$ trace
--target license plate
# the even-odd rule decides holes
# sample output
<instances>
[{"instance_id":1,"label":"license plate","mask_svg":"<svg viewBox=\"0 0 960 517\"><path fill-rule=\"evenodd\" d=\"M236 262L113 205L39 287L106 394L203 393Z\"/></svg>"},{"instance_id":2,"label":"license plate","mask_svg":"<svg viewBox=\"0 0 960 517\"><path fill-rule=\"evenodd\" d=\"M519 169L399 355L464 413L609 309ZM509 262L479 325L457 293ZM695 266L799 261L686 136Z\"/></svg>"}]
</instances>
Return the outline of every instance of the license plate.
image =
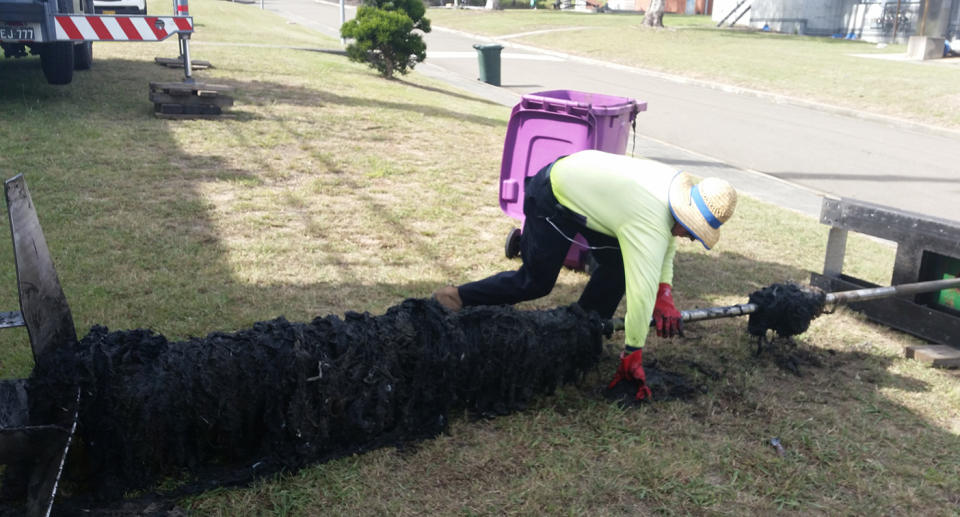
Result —
<instances>
[{"instance_id":1,"label":"license plate","mask_svg":"<svg viewBox=\"0 0 960 517\"><path fill-rule=\"evenodd\" d=\"M115 15L117 11L113 10L104 10L103 9L102 14L109 15Z\"/></svg>"},{"instance_id":2,"label":"license plate","mask_svg":"<svg viewBox=\"0 0 960 517\"><path fill-rule=\"evenodd\" d=\"M35 41L35 29L31 26L22 26L0 25L0 40L13 41Z\"/></svg>"}]
</instances>

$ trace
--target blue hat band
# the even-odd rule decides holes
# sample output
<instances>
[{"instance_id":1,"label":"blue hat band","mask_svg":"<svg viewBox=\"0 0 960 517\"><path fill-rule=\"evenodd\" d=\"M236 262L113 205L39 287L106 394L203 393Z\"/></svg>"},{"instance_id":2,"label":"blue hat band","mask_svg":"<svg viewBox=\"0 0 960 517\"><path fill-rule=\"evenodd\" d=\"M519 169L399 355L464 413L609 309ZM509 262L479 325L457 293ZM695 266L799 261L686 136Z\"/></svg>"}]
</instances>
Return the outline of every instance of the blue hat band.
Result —
<instances>
[{"instance_id":1,"label":"blue hat band","mask_svg":"<svg viewBox=\"0 0 960 517\"><path fill-rule=\"evenodd\" d=\"M703 198L697 185L693 185L691 188L691 196L696 206L707 222L712 228L717 229L722 225L722 222L717 219L707 206Z\"/></svg>"}]
</instances>

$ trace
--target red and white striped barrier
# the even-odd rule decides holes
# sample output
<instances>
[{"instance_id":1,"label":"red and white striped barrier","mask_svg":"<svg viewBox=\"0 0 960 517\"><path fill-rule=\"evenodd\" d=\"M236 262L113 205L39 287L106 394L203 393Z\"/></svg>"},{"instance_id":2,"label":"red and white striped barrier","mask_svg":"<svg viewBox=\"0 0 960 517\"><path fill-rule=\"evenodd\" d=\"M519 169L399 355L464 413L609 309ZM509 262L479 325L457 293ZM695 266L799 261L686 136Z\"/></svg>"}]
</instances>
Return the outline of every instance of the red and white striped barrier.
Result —
<instances>
[{"instance_id":1,"label":"red and white striped barrier","mask_svg":"<svg viewBox=\"0 0 960 517\"><path fill-rule=\"evenodd\" d=\"M161 41L174 34L193 33L192 16L169 16L165 17L147 16L70 15L64 16L55 16L56 34L56 41Z\"/></svg>"}]
</instances>

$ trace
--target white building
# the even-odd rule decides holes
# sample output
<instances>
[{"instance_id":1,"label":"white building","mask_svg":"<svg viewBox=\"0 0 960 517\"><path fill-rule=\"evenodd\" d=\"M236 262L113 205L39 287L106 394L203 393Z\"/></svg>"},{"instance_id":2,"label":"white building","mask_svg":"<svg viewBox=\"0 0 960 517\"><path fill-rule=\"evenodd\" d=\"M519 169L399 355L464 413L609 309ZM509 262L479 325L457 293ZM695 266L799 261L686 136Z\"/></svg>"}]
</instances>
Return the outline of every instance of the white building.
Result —
<instances>
[{"instance_id":1,"label":"white building","mask_svg":"<svg viewBox=\"0 0 960 517\"><path fill-rule=\"evenodd\" d=\"M712 19L727 25L739 18L735 25L770 30L776 32L817 36L835 36L877 42L906 42L910 36L927 36L956 41L960 40L960 0L713 0Z\"/></svg>"}]
</instances>

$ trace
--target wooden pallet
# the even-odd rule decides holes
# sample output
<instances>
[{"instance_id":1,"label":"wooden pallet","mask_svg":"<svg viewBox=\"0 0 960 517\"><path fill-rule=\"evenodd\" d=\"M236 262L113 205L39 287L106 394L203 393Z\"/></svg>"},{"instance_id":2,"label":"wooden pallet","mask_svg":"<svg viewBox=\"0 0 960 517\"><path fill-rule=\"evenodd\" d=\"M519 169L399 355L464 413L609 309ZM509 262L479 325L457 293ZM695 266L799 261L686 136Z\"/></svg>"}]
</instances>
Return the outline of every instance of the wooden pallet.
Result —
<instances>
[{"instance_id":1,"label":"wooden pallet","mask_svg":"<svg viewBox=\"0 0 960 517\"><path fill-rule=\"evenodd\" d=\"M164 118L202 118L219 117L223 112L223 108L233 106L233 98L225 93L234 91L231 86L200 83L172 82L168 83L150 82L150 99L154 104L154 112L157 117Z\"/></svg>"},{"instance_id":2,"label":"wooden pallet","mask_svg":"<svg viewBox=\"0 0 960 517\"><path fill-rule=\"evenodd\" d=\"M170 68L184 68L182 57L174 58L155 57L155 63ZM191 70L202 70L210 68L214 68L210 62L203 60L191 60Z\"/></svg>"},{"instance_id":3,"label":"wooden pallet","mask_svg":"<svg viewBox=\"0 0 960 517\"><path fill-rule=\"evenodd\" d=\"M906 357L928 364L930 366L940 368L960 368L960 349L945 345L913 345L905 347Z\"/></svg>"}]
</instances>

